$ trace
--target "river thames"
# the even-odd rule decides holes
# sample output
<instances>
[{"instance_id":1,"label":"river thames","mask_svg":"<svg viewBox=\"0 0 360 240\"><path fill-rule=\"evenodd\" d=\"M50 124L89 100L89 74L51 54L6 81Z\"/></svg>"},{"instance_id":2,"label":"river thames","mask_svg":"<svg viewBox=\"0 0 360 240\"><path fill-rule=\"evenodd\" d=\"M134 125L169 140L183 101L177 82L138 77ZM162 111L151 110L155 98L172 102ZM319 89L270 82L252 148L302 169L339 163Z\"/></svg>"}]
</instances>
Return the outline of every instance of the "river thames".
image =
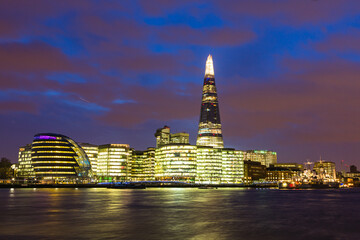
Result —
<instances>
[{"instance_id":1,"label":"river thames","mask_svg":"<svg viewBox=\"0 0 360 240\"><path fill-rule=\"evenodd\" d=\"M217 239L320 239L328 240L337 239L360 239L360 189L318 190L239 189L235 188L213 189L178 188L167 188L129 189L125 190L97 188L87 189L62 189L0 189L0 239L202 239L206 240Z\"/></svg>"}]
</instances>

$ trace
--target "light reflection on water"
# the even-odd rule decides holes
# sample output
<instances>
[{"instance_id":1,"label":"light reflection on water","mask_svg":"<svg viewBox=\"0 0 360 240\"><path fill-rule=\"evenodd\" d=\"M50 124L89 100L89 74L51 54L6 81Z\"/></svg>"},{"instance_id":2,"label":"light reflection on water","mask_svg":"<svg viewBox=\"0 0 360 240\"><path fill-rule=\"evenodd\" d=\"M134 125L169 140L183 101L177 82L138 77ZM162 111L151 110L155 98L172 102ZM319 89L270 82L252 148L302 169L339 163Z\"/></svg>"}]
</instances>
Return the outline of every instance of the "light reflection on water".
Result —
<instances>
[{"instance_id":1,"label":"light reflection on water","mask_svg":"<svg viewBox=\"0 0 360 240\"><path fill-rule=\"evenodd\" d=\"M358 203L360 196L359 189L339 190L292 191L267 190L225 189L149 188L144 190L96 189L41 189L0 189L0 239L7 239L170 239L307 239L359 239L360 207Z\"/></svg>"}]
</instances>

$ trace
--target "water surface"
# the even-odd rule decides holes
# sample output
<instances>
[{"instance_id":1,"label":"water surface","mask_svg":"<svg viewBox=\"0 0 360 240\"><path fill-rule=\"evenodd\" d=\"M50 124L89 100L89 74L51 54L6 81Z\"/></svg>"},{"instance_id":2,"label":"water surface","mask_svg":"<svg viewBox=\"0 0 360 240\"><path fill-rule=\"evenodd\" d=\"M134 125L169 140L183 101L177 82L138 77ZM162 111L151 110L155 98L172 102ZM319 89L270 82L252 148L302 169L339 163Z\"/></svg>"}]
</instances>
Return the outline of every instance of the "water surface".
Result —
<instances>
[{"instance_id":1,"label":"water surface","mask_svg":"<svg viewBox=\"0 0 360 240\"><path fill-rule=\"evenodd\" d=\"M304 239L308 240L315 239L331 240L336 239L360 239L360 189L334 190L309 190L241 189L230 188L222 189L157 188L139 189L62 189L0 189L0 239L202 239L206 240L215 239Z\"/></svg>"}]
</instances>

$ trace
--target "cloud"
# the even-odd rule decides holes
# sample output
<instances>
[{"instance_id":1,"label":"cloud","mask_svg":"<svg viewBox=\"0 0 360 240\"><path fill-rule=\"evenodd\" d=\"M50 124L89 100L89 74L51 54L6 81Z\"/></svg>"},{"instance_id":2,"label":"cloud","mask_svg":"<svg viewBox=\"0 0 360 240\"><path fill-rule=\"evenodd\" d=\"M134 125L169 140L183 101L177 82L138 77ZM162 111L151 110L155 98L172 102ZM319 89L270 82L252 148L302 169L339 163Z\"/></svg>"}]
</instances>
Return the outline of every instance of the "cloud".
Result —
<instances>
[{"instance_id":1,"label":"cloud","mask_svg":"<svg viewBox=\"0 0 360 240\"><path fill-rule=\"evenodd\" d=\"M172 26L170 27L163 27L161 30L160 37L164 42L173 44L182 45L196 45L217 47L226 46L235 46L243 44L251 41L256 37L255 33L249 30L244 29L244 30L225 28L194 29L188 26Z\"/></svg>"},{"instance_id":2,"label":"cloud","mask_svg":"<svg viewBox=\"0 0 360 240\"><path fill-rule=\"evenodd\" d=\"M283 1L255 0L250 0L238 1L232 0L234 1L214 1L214 3L221 12L224 18L233 19L243 19L246 17L255 17L261 19L266 19L273 23L279 23L288 25L290 24L297 26L307 24L312 25L317 24L332 23L337 21L343 17L356 16L360 8L359 2L355 0L349 0L345 5L342 1L334 0L305 0Z\"/></svg>"},{"instance_id":3,"label":"cloud","mask_svg":"<svg viewBox=\"0 0 360 240\"><path fill-rule=\"evenodd\" d=\"M313 43L313 47L317 50L323 53L354 53L359 54L360 52L360 44L359 46L360 38L360 31L356 29L351 28L347 28L344 32L338 32L331 34L327 35L327 36L324 40L316 42Z\"/></svg>"},{"instance_id":4,"label":"cloud","mask_svg":"<svg viewBox=\"0 0 360 240\"><path fill-rule=\"evenodd\" d=\"M272 79L264 83L259 83L240 81L226 88L220 102L222 109L224 128L224 133L233 136L251 137L271 131L277 131L284 138L276 140L281 141L286 138L288 142L300 143L309 142L353 142L360 141L360 130L357 126L360 119L360 113L357 109L360 103L358 95L360 91L360 83L357 79L360 73L359 64L336 58L325 61L293 60L289 59L284 60L290 71L276 79Z\"/></svg>"}]
</instances>

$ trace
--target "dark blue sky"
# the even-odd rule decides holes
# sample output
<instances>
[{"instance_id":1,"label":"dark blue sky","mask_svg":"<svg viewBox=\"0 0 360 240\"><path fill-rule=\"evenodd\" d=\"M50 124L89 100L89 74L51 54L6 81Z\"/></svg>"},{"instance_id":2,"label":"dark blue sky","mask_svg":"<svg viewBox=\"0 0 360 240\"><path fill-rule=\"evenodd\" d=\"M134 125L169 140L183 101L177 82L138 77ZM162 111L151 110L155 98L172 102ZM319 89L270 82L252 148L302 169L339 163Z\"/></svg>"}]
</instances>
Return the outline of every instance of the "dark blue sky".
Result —
<instances>
[{"instance_id":1,"label":"dark blue sky","mask_svg":"<svg viewBox=\"0 0 360 240\"><path fill-rule=\"evenodd\" d=\"M307 159L315 161L321 156L325 160L360 165L360 113L359 109L360 101L360 1L316 0L273 1L265 0L221 1L175 1L170 0L134 1L9 1L0 2L0 156L6 156L16 163L18 147L32 141L33 135L39 132L53 132L67 135L77 141L97 144L114 143L127 143L139 150L156 144L152 133L158 128L168 124L173 131L188 131L194 145L200 111L201 93L206 58L209 53L213 55L225 146L240 149L269 149L277 151L280 162L303 162Z\"/></svg>"}]
</instances>

